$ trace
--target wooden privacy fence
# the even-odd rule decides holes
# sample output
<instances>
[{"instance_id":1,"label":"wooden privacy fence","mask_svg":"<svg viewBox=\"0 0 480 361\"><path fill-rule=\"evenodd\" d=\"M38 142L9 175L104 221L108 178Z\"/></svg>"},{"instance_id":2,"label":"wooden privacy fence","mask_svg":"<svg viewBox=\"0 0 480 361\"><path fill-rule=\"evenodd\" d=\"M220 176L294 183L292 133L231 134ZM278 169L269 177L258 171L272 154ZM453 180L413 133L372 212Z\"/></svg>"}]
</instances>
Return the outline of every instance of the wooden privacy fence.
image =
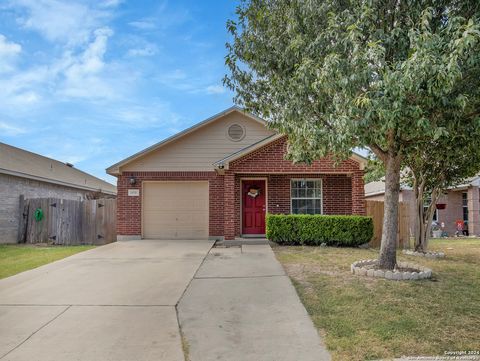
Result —
<instances>
[{"instance_id":1,"label":"wooden privacy fence","mask_svg":"<svg viewBox=\"0 0 480 361\"><path fill-rule=\"evenodd\" d=\"M20 202L19 243L34 243L49 242L61 245L71 245L90 244L97 245L109 243L116 240L116 199L110 199L84 200L82 201L51 198L25 199L21 195Z\"/></svg>"},{"instance_id":2,"label":"wooden privacy fence","mask_svg":"<svg viewBox=\"0 0 480 361\"><path fill-rule=\"evenodd\" d=\"M370 246L375 247L380 247L383 227L384 205L384 201L366 201L366 214L373 218L374 230L374 235L370 243ZM399 212L397 240L397 248L408 248L410 235L409 228L409 221L408 206L403 202L399 202Z\"/></svg>"}]
</instances>

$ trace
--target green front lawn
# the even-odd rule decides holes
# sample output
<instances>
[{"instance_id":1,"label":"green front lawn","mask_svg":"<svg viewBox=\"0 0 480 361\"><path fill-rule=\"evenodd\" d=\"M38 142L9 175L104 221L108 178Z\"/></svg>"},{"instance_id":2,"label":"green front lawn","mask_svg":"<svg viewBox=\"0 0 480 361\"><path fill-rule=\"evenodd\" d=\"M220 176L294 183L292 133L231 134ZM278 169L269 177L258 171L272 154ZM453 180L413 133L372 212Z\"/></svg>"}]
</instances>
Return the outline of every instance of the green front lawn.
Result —
<instances>
[{"instance_id":1,"label":"green front lawn","mask_svg":"<svg viewBox=\"0 0 480 361\"><path fill-rule=\"evenodd\" d=\"M443 355L445 351L480 350L479 326L480 322L480 239L452 239L448 240L431 240L430 250L443 250L448 258L441 260L432 260L398 254L400 260L410 260L429 267L434 273L432 280L414 281L392 281L355 276L350 273L350 264L356 260L377 258L378 250L369 250L349 248L289 247L274 247L277 258L283 264L314 323L324 338L334 360L364 360L408 356Z\"/></svg>"},{"instance_id":2,"label":"green front lawn","mask_svg":"<svg viewBox=\"0 0 480 361\"><path fill-rule=\"evenodd\" d=\"M24 245L0 245L0 279L11 276L18 273L67 257L80 252L93 248L93 246L46 246Z\"/></svg>"}]
</instances>

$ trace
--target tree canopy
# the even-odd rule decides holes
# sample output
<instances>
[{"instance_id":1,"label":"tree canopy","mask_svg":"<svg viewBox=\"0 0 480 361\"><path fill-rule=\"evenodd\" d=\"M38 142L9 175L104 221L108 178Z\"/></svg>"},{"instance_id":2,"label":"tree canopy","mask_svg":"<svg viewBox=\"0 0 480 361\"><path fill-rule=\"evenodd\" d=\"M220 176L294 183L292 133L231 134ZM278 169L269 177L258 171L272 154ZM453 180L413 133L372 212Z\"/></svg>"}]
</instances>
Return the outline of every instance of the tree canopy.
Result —
<instances>
[{"instance_id":1,"label":"tree canopy","mask_svg":"<svg viewBox=\"0 0 480 361\"><path fill-rule=\"evenodd\" d=\"M480 127L480 3L476 0L465 1L405 0L378 1L302 0L279 1L267 0L243 0L237 9L238 19L229 21L227 26L233 38L227 45L226 63L230 71L224 82L236 92L235 101L268 120L271 127L288 135L290 160L309 162L322 156L333 155L339 158L346 158L354 147L368 147L386 165L385 213L380 265L386 268L393 268L395 264L395 246L397 229L398 193L401 164L406 156L413 153L418 145L459 131L458 125L467 123L474 127Z\"/></svg>"}]
</instances>

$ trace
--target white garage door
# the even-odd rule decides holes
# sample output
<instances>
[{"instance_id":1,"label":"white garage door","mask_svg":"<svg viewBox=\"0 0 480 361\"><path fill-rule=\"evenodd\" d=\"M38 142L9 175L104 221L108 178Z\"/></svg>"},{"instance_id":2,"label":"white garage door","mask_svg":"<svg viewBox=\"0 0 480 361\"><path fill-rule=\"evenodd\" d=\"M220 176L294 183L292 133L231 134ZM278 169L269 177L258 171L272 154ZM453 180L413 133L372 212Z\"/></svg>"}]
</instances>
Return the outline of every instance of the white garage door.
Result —
<instances>
[{"instance_id":1,"label":"white garage door","mask_svg":"<svg viewBox=\"0 0 480 361\"><path fill-rule=\"evenodd\" d=\"M208 181L203 182L148 182L144 183L143 194L143 212L142 216L143 224L143 237L153 239L208 239L208 233L209 214L208 195Z\"/></svg>"}]
</instances>

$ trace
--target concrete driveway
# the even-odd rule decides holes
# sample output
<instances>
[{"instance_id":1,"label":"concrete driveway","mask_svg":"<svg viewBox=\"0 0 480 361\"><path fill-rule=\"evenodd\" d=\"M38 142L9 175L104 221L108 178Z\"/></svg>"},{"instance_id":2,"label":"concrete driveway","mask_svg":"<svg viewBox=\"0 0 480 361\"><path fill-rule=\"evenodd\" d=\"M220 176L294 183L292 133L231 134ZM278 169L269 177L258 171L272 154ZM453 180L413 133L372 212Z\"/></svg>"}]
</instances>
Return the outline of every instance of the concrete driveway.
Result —
<instances>
[{"instance_id":1,"label":"concrete driveway","mask_svg":"<svg viewBox=\"0 0 480 361\"><path fill-rule=\"evenodd\" d=\"M0 281L0 360L31 360L42 361L87 360L91 361L124 360L184 360L176 310L176 305L213 244L208 241L151 241L144 240L109 244Z\"/></svg>"},{"instance_id":2,"label":"concrete driveway","mask_svg":"<svg viewBox=\"0 0 480 361\"><path fill-rule=\"evenodd\" d=\"M0 281L0 360L22 361L63 361L67 360L98 361L141 361L145 360L192 361L225 360L279 361L302 360L322 361L330 359L305 309L301 303L290 281L268 245L247 245L229 248L211 248L214 242L202 241L143 241L115 242Z\"/></svg>"}]
</instances>

